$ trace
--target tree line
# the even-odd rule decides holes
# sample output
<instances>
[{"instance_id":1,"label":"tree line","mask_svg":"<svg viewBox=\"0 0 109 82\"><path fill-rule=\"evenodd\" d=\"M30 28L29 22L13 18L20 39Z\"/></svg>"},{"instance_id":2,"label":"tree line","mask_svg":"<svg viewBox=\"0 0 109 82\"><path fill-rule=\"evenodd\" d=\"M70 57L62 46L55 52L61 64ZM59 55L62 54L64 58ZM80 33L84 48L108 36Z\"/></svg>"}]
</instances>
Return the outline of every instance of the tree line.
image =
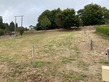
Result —
<instances>
[{"instance_id":1,"label":"tree line","mask_svg":"<svg viewBox=\"0 0 109 82\"><path fill-rule=\"evenodd\" d=\"M89 4L85 6L84 7L84 8L77 11L77 12L73 9L69 9L69 8L62 10L60 8L52 10L45 10L38 18L38 23L36 25L35 29L38 30L42 30L55 29L62 28L67 29L71 29L73 27L85 26L92 25L98 25L105 24L109 23L109 11L108 9L97 4Z\"/></svg>"},{"instance_id":2,"label":"tree line","mask_svg":"<svg viewBox=\"0 0 109 82\"><path fill-rule=\"evenodd\" d=\"M18 27L18 26L17 22L16 25L13 21L11 22L9 23L11 24L5 23L3 23L3 19L1 15L0 18L0 35L9 34L10 36L13 32L14 34L15 29L15 25L17 30L20 34L21 36L23 34L25 30L29 30L26 28L22 27Z\"/></svg>"}]
</instances>

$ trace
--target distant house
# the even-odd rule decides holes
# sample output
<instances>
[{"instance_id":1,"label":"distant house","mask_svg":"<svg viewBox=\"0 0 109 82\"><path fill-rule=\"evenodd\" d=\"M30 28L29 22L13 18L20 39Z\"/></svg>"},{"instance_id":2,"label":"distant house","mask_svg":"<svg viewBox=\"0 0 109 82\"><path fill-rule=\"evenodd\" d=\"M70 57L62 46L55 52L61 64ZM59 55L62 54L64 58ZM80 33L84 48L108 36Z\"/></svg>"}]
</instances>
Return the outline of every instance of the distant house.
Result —
<instances>
[{"instance_id":1,"label":"distant house","mask_svg":"<svg viewBox=\"0 0 109 82\"><path fill-rule=\"evenodd\" d=\"M29 28L29 30L34 30L34 26L32 25L30 25Z\"/></svg>"}]
</instances>

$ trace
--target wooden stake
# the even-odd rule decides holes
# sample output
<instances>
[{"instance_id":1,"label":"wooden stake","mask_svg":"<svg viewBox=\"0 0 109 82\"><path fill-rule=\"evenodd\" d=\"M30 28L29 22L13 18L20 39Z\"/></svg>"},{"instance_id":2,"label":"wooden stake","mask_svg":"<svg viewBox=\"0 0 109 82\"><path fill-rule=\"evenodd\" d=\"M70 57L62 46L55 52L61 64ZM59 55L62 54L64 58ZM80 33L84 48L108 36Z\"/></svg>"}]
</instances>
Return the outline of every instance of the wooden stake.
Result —
<instances>
[{"instance_id":1,"label":"wooden stake","mask_svg":"<svg viewBox=\"0 0 109 82\"><path fill-rule=\"evenodd\" d=\"M34 45L32 48L32 63L34 63Z\"/></svg>"},{"instance_id":2,"label":"wooden stake","mask_svg":"<svg viewBox=\"0 0 109 82\"><path fill-rule=\"evenodd\" d=\"M107 50L108 59L109 61L109 47Z\"/></svg>"},{"instance_id":3,"label":"wooden stake","mask_svg":"<svg viewBox=\"0 0 109 82\"><path fill-rule=\"evenodd\" d=\"M93 42L91 38L90 43L90 50L93 50Z\"/></svg>"}]
</instances>

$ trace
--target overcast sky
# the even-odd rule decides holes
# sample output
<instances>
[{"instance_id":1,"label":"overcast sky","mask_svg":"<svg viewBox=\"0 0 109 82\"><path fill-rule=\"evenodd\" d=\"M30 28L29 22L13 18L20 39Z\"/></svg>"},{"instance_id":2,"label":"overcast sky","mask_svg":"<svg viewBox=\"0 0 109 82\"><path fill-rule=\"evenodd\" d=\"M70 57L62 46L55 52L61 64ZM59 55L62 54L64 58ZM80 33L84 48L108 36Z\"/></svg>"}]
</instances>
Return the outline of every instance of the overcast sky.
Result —
<instances>
[{"instance_id":1,"label":"overcast sky","mask_svg":"<svg viewBox=\"0 0 109 82\"><path fill-rule=\"evenodd\" d=\"M50 10L58 8L64 9L67 8L74 8L76 11L83 8L86 5L91 3L95 3L100 5L109 9L109 0L0 0L0 16L4 17L3 18L3 20L6 24L6 22L9 23L12 21L14 21L14 16L19 15L24 15L24 19L23 26L28 27L30 25L36 25L38 16L45 10L48 9ZM17 21L20 26L20 18L18 18Z\"/></svg>"}]
</instances>

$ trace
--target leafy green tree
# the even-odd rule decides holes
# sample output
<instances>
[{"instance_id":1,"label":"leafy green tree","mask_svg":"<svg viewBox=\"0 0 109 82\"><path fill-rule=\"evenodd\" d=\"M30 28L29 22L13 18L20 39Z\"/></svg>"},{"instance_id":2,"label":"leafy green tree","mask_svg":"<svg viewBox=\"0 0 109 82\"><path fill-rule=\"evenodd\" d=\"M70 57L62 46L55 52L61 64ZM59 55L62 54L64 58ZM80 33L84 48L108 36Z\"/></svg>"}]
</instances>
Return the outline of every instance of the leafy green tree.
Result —
<instances>
[{"instance_id":1,"label":"leafy green tree","mask_svg":"<svg viewBox=\"0 0 109 82\"><path fill-rule=\"evenodd\" d=\"M0 18L0 23L3 23L3 20L1 15Z\"/></svg>"},{"instance_id":2,"label":"leafy green tree","mask_svg":"<svg viewBox=\"0 0 109 82\"><path fill-rule=\"evenodd\" d=\"M46 27L48 26L52 25L51 24L50 20L45 16L44 16L40 22L41 27L44 29L48 28Z\"/></svg>"},{"instance_id":3,"label":"leafy green tree","mask_svg":"<svg viewBox=\"0 0 109 82\"><path fill-rule=\"evenodd\" d=\"M63 11L59 8L57 9L55 9L51 11L52 15L51 19L50 22L51 20L51 25L50 29L54 29L59 28L56 23L56 19L58 22L59 20L57 17L58 14L62 12Z\"/></svg>"},{"instance_id":4,"label":"leafy green tree","mask_svg":"<svg viewBox=\"0 0 109 82\"><path fill-rule=\"evenodd\" d=\"M3 29L4 31L5 27L3 24L3 20L1 15L0 18L0 29Z\"/></svg>"},{"instance_id":5,"label":"leafy green tree","mask_svg":"<svg viewBox=\"0 0 109 82\"><path fill-rule=\"evenodd\" d=\"M109 15L109 14L106 13L109 12L108 10L104 8L99 5L95 4L89 4L85 6L84 9L80 9L78 12L78 14L82 21L83 25L91 25L104 24L107 19L106 19Z\"/></svg>"},{"instance_id":6,"label":"leafy green tree","mask_svg":"<svg viewBox=\"0 0 109 82\"><path fill-rule=\"evenodd\" d=\"M61 12L60 8L52 10L51 11L49 10L45 10L38 18L38 23L35 28L41 30L39 29L43 29L43 26L42 28L41 24L45 19L48 20L50 20L48 21L52 23L48 25L47 24L47 29L53 29L57 28L56 22L55 21L56 15L60 12ZM44 17L44 18L43 19L43 17ZM47 17L47 18L46 19L46 17Z\"/></svg>"},{"instance_id":7,"label":"leafy green tree","mask_svg":"<svg viewBox=\"0 0 109 82\"><path fill-rule=\"evenodd\" d=\"M42 29L48 29L51 27L51 24L47 25L47 28L46 27L44 23L45 20L46 24L48 22L52 23L51 22L52 18L52 14L50 10L46 10L39 16L38 21L39 25L38 23L39 26L36 27L40 28L39 27ZM47 22L46 21L47 19Z\"/></svg>"},{"instance_id":8,"label":"leafy green tree","mask_svg":"<svg viewBox=\"0 0 109 82\"><path fill-rule=\"evenodd\" d=\"M58 13L55 18L55 22L58 28L63 28L63 22L61 18L61 13Z\"/></svg>"},{"instance_id":9,"label":"leafy green tree","mask_svg":"<svg viewBox=\"0 0 109 82\"><path fill-rule=\"evenodd\" d=\"M0 36L3 35L4 35L4 30L2 29L0 29Z\"/></svg>"},{"instance_id":10,"label":"leafy green tree","mask_svg":"<svg viewBox=\"0 0 109 82\"><path fill-rule=\"evenodd\" d=\"M15 25L13 21L11 22L10 23L10 31L14 31L15 27Z\"/></svg>"},{"instance_id":11,"label":"leafy green tree","mask_svg":"<svg viewBox=\"0 0 109 82\"><path fill-rule=\"evenodd\" d=\"M40 23L37 23L35 27L34 28L34 29L40 31L38 30L42 30L41 26L40 28Z\"/></svg>"},{"instance_id":12,"label":"leafy green tree","mask_svg":"<svg viewBox=\"0 0 109 82\"><path fill-rule=\"evenodd\" d=\"M75 10L73 9L66 9L62 11L58 16L61 21L62 21L63 27L63 28L67 29L71 29L71 27L76 26L77 26L77 23L79 27L79 23L76 22L80 22L79 21L76 16L75 14Z\"/></svg>"},{"instance_id":13,"label":"leafy green tree","mask_svg":"<svg viewBox=\"0 0 109 82\"><path fill-rule=\"evenodd\" d=\"M104 24L109 24L109 10L104 7L102 9L103 15L103 19L105 20L102 20L106 23Z\"/></svg>"},{"instance_id":14,"label":"leafy green tree","mask_svg":"<svg viewBox=\"0 0 109 82\"><path fill-rule=\"evenodd\" d=\"M5 28L4 33L9 33L10 31L10 25L9 27L8 23L3 23Z\"/></svg>"},{"instance_id":15,"label":"leafy green tree","mask_svg":"<svg viewBox=\"0 0 109 82\"><path fill-rule=\"evenodd\" d=\"M79 16L77 14L75 17L75 23L74 21L75 25L74 26L78 27L82 25L82 22Z\"/></svg>"}]
</instances>

